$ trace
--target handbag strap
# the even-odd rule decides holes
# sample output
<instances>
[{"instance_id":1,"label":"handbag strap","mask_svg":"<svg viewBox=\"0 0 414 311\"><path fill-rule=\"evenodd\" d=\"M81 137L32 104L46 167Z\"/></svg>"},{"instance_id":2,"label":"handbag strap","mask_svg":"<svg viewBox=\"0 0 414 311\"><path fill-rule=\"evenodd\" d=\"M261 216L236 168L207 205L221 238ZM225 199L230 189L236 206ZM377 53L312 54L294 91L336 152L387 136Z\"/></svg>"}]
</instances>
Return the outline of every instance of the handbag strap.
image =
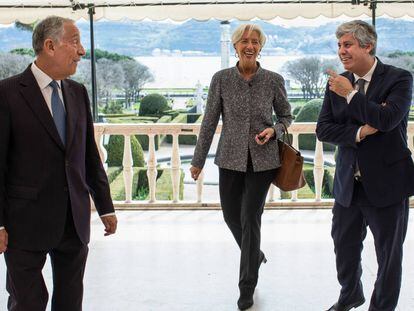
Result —
<instances>
[{"instance_id":1,"label":"handbag strap","mask_svg":"<svg viewBox=\"0 0 414 311\"><path fill-rule=\"evenodd\" d=\"M282 124L284 128L283 131L282 141L284 142L288 141L286 142L290 145L292 145L292 143L289 135L287 126L282 122L279 124Z\"/></svg>"}]
</instances>

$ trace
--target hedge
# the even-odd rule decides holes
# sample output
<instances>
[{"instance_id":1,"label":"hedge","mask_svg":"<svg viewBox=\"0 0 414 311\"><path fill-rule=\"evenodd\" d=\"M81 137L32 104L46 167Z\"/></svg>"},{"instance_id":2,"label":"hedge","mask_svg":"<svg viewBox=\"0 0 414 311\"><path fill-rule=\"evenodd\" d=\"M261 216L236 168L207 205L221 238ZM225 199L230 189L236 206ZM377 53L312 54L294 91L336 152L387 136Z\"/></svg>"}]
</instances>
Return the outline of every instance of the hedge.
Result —
<instances>
[{"instance_id":1,"label":"hedge","mask_svg":"<svg viewBox=\"0 0 414 311\"><path fill-rule=\"evenodd\" d=\"M171 121L171 123L193 123L200 122L200 119L201 115L199 114L179 114L178 116ZM196 145L197 140L197 136L195 135L179 135L179 144L186 145ZM167 142L171 144L172 142L172 135L167 135L165 139L166 141ZM194 122L189 122L189 121L193 121Z\"/></svg>"},{"instance_id":2,"label":"hedge","mask_svg":"<svg viewBox=\"0 0 414 311\"><path fill-rule=\"evenodd\" d=\"M163 113L163 111L171 109L170 108L167 99L163 96L159 94L150 94L141 99L139 113L140 116L155 115L159 115Z\"/></svg>"},{"instance_id":3,"label":"hedge","mask_svg":"<svg viewBox=\"0 0 414 311\"><path fill-rule=\"evenodd\" d=\"M124 147L124 135L111 135L108 143L106 146L106 148L108 155L107 163L109 167L116 166L122 166ZM144 166L145 164L144 156L143 151L141 146L138 142L135 136L130 136L131 142L131 148L133 163L134 167Z\"/></svg>"},{"instance_id":4,"label":"hedge","mask_svg":"<svg viewBox=\"0 0 414 311\"><path fill-rule=\"evenodd\" d=\"M322 99L314 99L309 101L302 107L298 113L295 118L295 122L317 122L319 114L321 110L323 101ZM300 134L299 137L299 149L304 150L315 150L316 146L316 134ZM323 143L324 151L335 151L335 146L331 144L327 143Z\"/></svg>"},{"instance_id":5,"label":"hedge","mask_svg":"<svg viewBox=\"0 0 414 311\"><path fill-rule=\"evenodd\" d=\"M146 200L149 196L149 186L146 167L133 167L133 174L132 197L133 200ZM157 169L156 196L157 200L172 200L173 196L171 177L171 169ZM121 172L110 184L112 200L121 201L125 200L125 189L123 175ZM181 169L180 176L180 184L179 199L182 200L184 191L184 173Z\"/></svg>"},{"instance_id":6,"label":"hedge","mask_svg":"<svg viewBox=\"0 0 414 311\"><path fill-rule=\"evenodd\" d=\"M332 198L333 196L333 188L334 172L333 168L324 168L324 174L322 184L322 197L325 198ZM305 167L303 171L304 172L304 176L307 183L311 190L315 193L315 189L314 176L313 167Z\"/></svg>"}]
</instances>

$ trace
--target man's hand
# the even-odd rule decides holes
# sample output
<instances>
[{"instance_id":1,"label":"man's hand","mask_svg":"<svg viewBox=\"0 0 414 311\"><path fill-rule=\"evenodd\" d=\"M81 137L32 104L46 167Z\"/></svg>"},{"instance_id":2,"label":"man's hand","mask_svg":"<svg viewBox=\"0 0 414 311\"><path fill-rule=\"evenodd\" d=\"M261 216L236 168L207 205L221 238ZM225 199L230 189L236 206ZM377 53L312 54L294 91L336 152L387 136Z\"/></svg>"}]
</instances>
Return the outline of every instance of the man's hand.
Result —
<instances>
[{"instance_id":1,"label":"man's hand","mask_svg":"<svg viewBox=\"0 0 414 311\"><path fill-rule=\"evenodd\" d=\"M191 177L196 181L198 178L202 170L202 169L197 167L191 166L190 169Z\"/></svg>"},{"instance_id":2,"label":"man's hand","mask_svg":"<svg viewBox=\"0 0 414 311\"><path fill-rule=\"evenodd\" d=\"M329 76L328 82L329 86L329 89L338 95L343 97L346 98L348 94L354 90L354 89L350 81L345 77L341 75L338 75L335 71L331 70L327 70L327 72Z\"/></svg>"},{"instance_id":3,"label":"man's hand","mask_svg":"<svg viewBox=\"0 0 414 311\"><path fill-rule=\"evenodd\" d=\"M262 132L255 136L255 140L257 144L262 145L266 144L269 140L271 138L275 135L275 129L270 127L263 130Z\"/></svg>"},{"instance_id":4,"label":"man's hand","mask_svg":"<svg viewBox=\"0 0 414 311\"><path fill-rule=\"evenodd\" d=\"M379 131L378 130L374 128L367 124L363 125L360 132L360 140L362 140L368 136L371 135L372 135Z\"/></svg>"},{"instance_id":5,"label":"man's hand","mask_svg":"<svg viewBox=\"0 0 414 311\"><path fill-rule=\"evenodd\" d=\"M8 234L6 230L5 229L1 229L3 230L0 230L0 254L6 251L7 250L8 242Z\"/></svg>"},{"instance_id":6,"label":"man's hand","mask_svg":"<svg viewBox=\"0 0 414 311\"><path fill-rule=\"evenodd\" d=\"M117 228L117 219L116 215L110 215L106 216L102 216L101 219L101 220L105 227L105 234L103 235L107 236L115 233Z\"/></svg>"}]
</instances>

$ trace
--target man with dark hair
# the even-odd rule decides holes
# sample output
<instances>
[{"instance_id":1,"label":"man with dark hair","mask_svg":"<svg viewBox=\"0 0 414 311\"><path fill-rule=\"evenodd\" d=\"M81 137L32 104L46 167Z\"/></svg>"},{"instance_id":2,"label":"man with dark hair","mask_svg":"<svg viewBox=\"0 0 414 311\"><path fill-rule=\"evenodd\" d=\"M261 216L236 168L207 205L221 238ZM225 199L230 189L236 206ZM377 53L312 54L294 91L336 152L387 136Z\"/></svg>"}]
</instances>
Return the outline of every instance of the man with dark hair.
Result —
<instances>
[{"instance_id":1,"label":"man with dark hair","mask_svg":"<svg viewBox=\"0 0 414 311\"><path fill-rule=\"evenodd\" d=\"M334 182L334 193L335 201L333 209L332 232L336 257L337 275L341 288L339 299L328 311L347 311L365 303L361 280L361 253L368 226L373 234L378 264L377 278L369 307L369 311L393 311L397 306L401 283L403 246L407 228L409 207L409 196L414 194L414 167L410 151L407 146L407 122L412 96L412 88L413 80L411 74L405 70L384 64L375 56L377 35L373 27L362 21L350 21L339 26L336 33L338 41L338 55L346 71L339 75L331 70L322 109L318 120L316 132L319 140L337 145L338 149Z\"/></svg>"},{"instance_id":2,"label":"man with dark hair","mask_svg":"<svg viewBox=\"0 0 414 311\"><path fill-rule=\"evenodd\" d=\"M83 279L90 235L90 194L105 227L106 235L115 233L117 224L106 175L101 162L94 137L94 131L87 91L84 86L67 78L75 73L78 63L85 52L80 40L80 32L72 20L51 16L40 22L33 32L33 46L37 58L22 74L0 81L0 253L4 252L7 270L8 311L45 311L48 300L48 294L42 274L46 256L50 256L53 273L53 292L51 310L60 311L82 311Z\"/></svg>"}]
</instances>

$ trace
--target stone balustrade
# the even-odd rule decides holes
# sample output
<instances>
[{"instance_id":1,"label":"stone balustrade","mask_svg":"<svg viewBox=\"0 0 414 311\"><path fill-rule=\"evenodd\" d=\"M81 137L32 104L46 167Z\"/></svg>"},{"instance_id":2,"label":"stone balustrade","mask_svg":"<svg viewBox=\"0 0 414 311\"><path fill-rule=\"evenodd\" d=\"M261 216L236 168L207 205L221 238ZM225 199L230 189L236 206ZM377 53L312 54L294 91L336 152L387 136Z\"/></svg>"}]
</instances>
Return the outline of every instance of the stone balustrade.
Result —
<instances>
[{"instance_id":1,"label":"stone balustrade","mask_svg":"<svg viewBox=\"0 0 414 311\"><path fill-rule=\"evenodd\" d=\"M200 128L200 124L173 124L169 123L143 124L108 124L100 123L95 125L95 137L102 160L106 168L107 152L103 145L103 135L124 135L123 173L125 189L125 201L113 201L117 209L155 209L176 208L180 209L219 208L219 202L214 202L203 200L204 174L202 173L196 183L196 199L191 201L187 200L179 200L180 174L181 165L179 139L179 135L198 135ZM314 173L315 195L312 199L299 199L296 191L292 191L290 199L280 199L280 191L272 185L269 190L266 208L314 208L331 207L334 199L322 199L322 184L324 172L324 157L323 144L317 139L314 158ZM132 198L133 164L131 149L131 135L149 135L149 148L146 161L149 186L149 199L144 201L137 201ZM155 147L155 135L172 135L173 139L171 154L171 180L173 195L173 199L169 201L156 200L157 154ZM310 134L315 133L316 123L292 123L289 130L293 138L292 145L298 149L300 134ZM414 133L414 122L409 122L408 129L409 147L412 152L414 151L413 137ZM218 125L216 134L221 133L221 124Z\"/></svg>"}]
</instances>

